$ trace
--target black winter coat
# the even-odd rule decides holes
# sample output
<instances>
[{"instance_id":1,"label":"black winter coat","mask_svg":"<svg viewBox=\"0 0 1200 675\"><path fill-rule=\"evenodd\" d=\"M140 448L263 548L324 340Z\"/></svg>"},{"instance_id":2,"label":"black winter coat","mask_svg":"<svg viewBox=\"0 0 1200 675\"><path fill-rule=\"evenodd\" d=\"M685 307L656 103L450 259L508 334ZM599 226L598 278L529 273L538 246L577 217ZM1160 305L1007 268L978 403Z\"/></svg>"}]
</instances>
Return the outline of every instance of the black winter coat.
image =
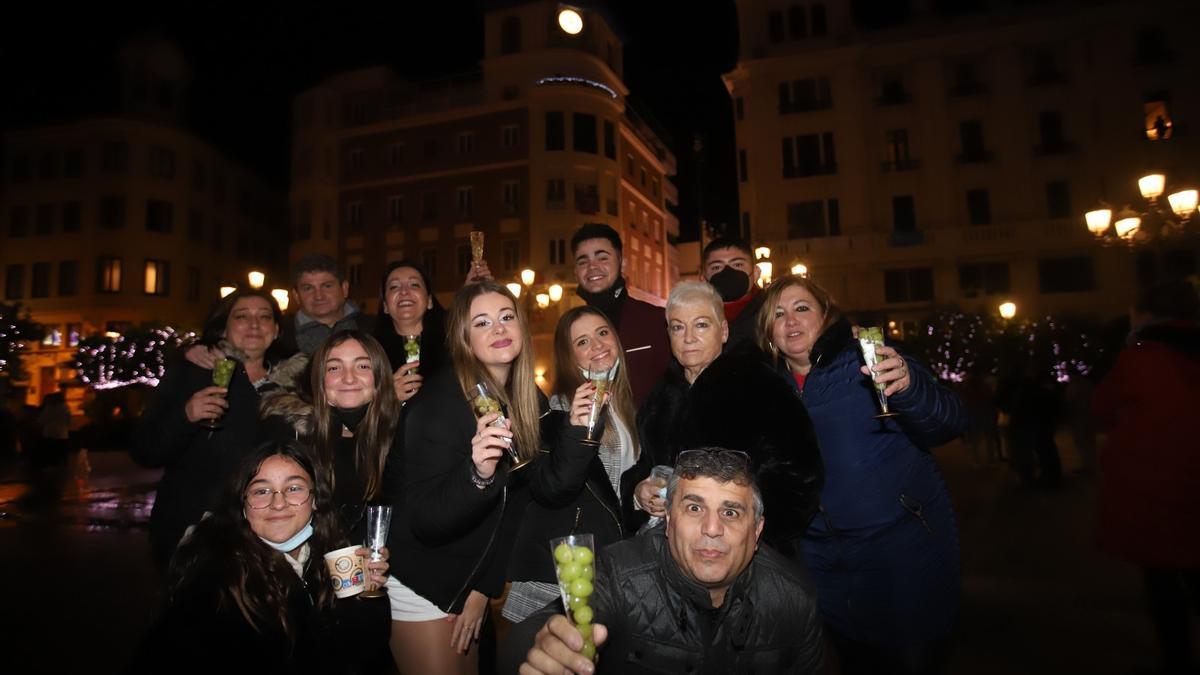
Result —
<instances>
[{"instance_id":1,"label":"black winter coat","mask_svg":"<svg viewBox=\"0 0 1200 675\"><path fill-rule=\"evenodd\" d=\"M607 626L609 637L601 649L597 673L791 673L818 674L826 671L821 625L814 591L794 564L767 546L760 547L745 570L733 581L720 608L713 608L708 590L685 577L670 553L663 526L608 547L599 554L591 605L595 613L595 622ZM512 628L502 651L502 672L513 672L532 643L534 634L551 616L562 612L556 602Z\"/></svg>"},{"instance_id":2,"label":"black winter coat","mask_svg":"<svg viewBox=\"0 0 1200 675\"><path fill-rule=\"evenodd\" d=\"M798 557L799 539L817 510L823 482L823 465L814 430L804 406L792 392L790 384L778 374L760 350L746 343L716 358L689 387L679 364L673 360L663 379L639 411L637 426L643 450L628 487L622 483L627 522L635 523L632 494L637 482L647 477L653 465L673 465L679 452L707 446L744 451L750 456L764 501L766 522L762 539L788 557Z\"/></svg>"},{"instance_id":3,"label":"black winter coat","mask_svg":"<svg viewBox=\"0 0 1200 675\"><path fill-rule=\"evenodd\" d=\"M227 398L230 407L221 419L222 429L211 432L187 420L184 407L195 392L212 385L212 372L180 359L170 366L136 425L130 448L132 458L141 466L164 469L157 491L150 523L150 540L156 565L163 571L185 530L199 521L204 512L210 510L221 488L253 446L258 422L259 395L250 382L242 365L238 364L231 381Z\"/></svg>"},{"instance_id":4,"label":"black winter coat","mask_svg":"<svg viewBox=\"0 0 1200 675\"><path fill-rule=\"evenodd\" d=\"M528 480L529 501L521 520L509 567L509 579L515 581L536 581L556 583L556 576L549 546L550 539L576 533L594 534L594 545L598 549L621 540L626 531L622 524L620 503L595 448L581 444L586 429L568 424L567 412L554 410L542 419L543 443L552 445L549 451L542 453L533 463L521 470Z\"/></svg>"}]
</instances>

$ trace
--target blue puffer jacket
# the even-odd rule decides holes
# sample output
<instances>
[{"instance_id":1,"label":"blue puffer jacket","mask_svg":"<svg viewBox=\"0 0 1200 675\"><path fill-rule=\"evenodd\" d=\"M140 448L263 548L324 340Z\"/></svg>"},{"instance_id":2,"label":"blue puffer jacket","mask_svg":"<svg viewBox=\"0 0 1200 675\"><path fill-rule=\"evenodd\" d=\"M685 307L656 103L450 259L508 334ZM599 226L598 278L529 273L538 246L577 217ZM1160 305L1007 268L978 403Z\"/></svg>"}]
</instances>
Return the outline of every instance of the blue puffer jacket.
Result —
<instances>
[{"instance_id":1,"label":"blue puffer jacket","mask_svg":"<svg viewBox=\"0 0 1200 675\"><path fill-rule=\"evenodd\" d=\"M966 419L964 406L956 394L942 385L922 366L906 358L911 376L911 386L889 398L889 407L900 416L879 420L871 419L880 410L870 382L858 369L864 364L848 323L843 319L825 331L812 349L813 366L798 393L806 405L818 438L826 470L820 513L813 520L804 539L806 561L818 590L823 617L829 626L849 639L882 646L912 645L941 639L950 632L958 602L960 581L959 544L954 515L942 476L928 449L961 435Z\"/></svg>"}]
</instances>

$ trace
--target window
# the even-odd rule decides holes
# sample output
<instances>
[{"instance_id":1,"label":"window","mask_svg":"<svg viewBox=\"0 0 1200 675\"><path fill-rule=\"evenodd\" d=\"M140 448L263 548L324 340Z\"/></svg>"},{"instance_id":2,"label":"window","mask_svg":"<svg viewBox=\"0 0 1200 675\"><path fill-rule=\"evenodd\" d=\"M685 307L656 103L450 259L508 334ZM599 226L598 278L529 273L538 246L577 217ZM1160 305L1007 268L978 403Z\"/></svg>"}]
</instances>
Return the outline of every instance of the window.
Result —
<instances>
[{"instance_id":1,"label":"window","mask_svg":"<svg viewBox=\"0 0 1200 675\"><path fill-rule=\"evenodd\" d=\"M933 281L932 268L913 268L886 270L884 277L884 290L886 303L927 302L933 300Z\"/></svg>"},{"instance_id":2,"label":"window","mask_svg":"<svg viewBox=\"0 0 1200 675\"><path fill-rule=\"evenodd\" d=\"M300 202L297 209L296 232L296 238L301 241L310 239L312 236L312 201L305 200Z\"/></svg>"},{"instance_id":3,"label":"window","mask_svg":"<svg viewBox=\"0 0 1200 675\"><path fill-rule=\"evenodd\" d=\"M437 192L429 191L422 194L421 209L422 219L428 221L437 219L438 213Z\"/></svg>"},{"instance_id":4,"label":"window","mask_svg":"<svg viewBox=\"0 0 1200 675\"><path fill-rule=\"evenodd\" d=\"M810 7L810 21L811 33L813 37L827 36L827 21L825 4L815 3Z\"/></svg>"},{"instance_id":5,"label":"window","mask_svg":"<svg viewBox=\"0 0 1200 675\"><path fill-rule=\"evenodd\" d=\"M783 12L779 10L773 10L768 13L768 32L770 41L774 43L784 42L785 37Z\"/></svg>"},{"instance_id":6,"label":"window","mask_svg":"<svg viewBox=\"0 0 1200 675\"><path fill-rule=\"evenodd\" d=\"M146 259L144 269L144 283L143 290L146 295L153 295L166 296L169 292L169 262L160 260L150 259Z\"/></svg>"},{"instance_id":7,"label":"window","mask_svg":"<svg viewBox=\"0 0 1200 675\"><path fill-rule=\"evenodd\" d=\"M917 231L914 198L910 195L898 195L892 197L893 223L893 231L896 233L912 233Z\"/></svg>"},{"instance_id":8,"label":"window","mask_svg":"<svg viewBox=\"0 0 1200 675\"><path fill-rule=\"evenodd\" d=\"M565 239L552 239L548 241L548 248L549 260L551 265L561 265L567 263L566 256L566 243Z\"/></svg>"},{"instance_id":9,"label":"window","mask_svg":"<svg viewBox=\"0 0 1200 675\"><path fill-rule=\"evenodd\" d=\"M950 94L956 96L968 96L980 94L987 90L981 79L978 64L973 61L960 61L953 64L951 71L951 83Z\"/></svg>"},{"instance_id":10,"label":"window","mask_svg":"<svg viewBox=\"0 0 1200 675\"><path fill-rule=\"evenodd\" d=\"M573 118L573 150L580 152L586 152L594 154L598 152L597 143L597 135L596 116L582 113L574 113Z\"/></svg>"},{"instance_id":11,"label":"window","mask_svg":"<svg viewBox=\"0 0 1200 675\"><path fill-rule=\"evenodd\" d=\"M101 197L99 212L99 224L101 228L110 229L118 229L123 227L125 223L125 198L120 196L111 195Z\"/></svg>"},{"instance_id":12,"label":"window","mask_svg":"<svg viewBox=\"0 0 1200 675\"><path fill-rule=\"evenodd\" d=\"M885 131L885 146L886 158L883 169L899 171L914 168L914 164L911 159L907 129L895 129Z\"/></svg>"},{"instance_id":13,"label":"window","mask_svg":"<svg viewBox=\"0 0 1200 675\"><path fill-rule=\"evenodd\" d=\"M881 77L879 96L877 101L879 105L894 105L907 103L910 99L909 95L906 90L904 81L901 75L897 74L888 74Z\"/></svg>"},{"instance_id":14,"label":"window","mask_svg":"<svg viewBox=\"0 0 1200 675\"><path fill-rule=\"evenodd\" d=\"M789 203L787 209L788 239L800 239L822 237L826 235L824 203L820 200Z\"/></svg>"},{"instance_id":15,"label":"window","mask_svg":"<svg viewBox=\"0 0 1200 675\"><path fill-rule=\"evenodd\" d=\"M783 155L783 176L787 178L836 173L836 159L833 132L825 132L821 134L807 134L783 139L782 145Z\"/></svg>"},{"instance_id":16,"label":"window","mask_svg":"<svg viewBox=\"0 0 1200 675\"><path fill-rule=\"evenodd\" d=\"M626 154L626 172L632 180L632 176L636 174L636 165L635 160L632 154Z\"/></svg>"},{"instance_id":17,"label":"window","mask_svg":"<svg viewBox=\"0 0 1200 675\"><path fill-rule=\"evenodd\" d=\"M393 168L399 167L403 164L405 155L405 143L394 143L388 146L388 157L389 165Z\"/></svg>"},{"instance_id":18,"label":"window","mask_svg":"<svg viewBox=\"0 0 1200 675\"><path fill-rule=\"evenodd\" d=\"M123 141L106 141L102 147L100 168L102 172L112 174L121 174L128 171L129 161L129 144Z\"/></svg>"},{"instance_id":19,"label":"window","mask_svg":"<svg viewBox=\"0 0 1200 675\"><path fill-rule=\"evenodd\" d=\"M173 178L175 174L175 152L171 150L154 146L149 147L148 163L149 175L169 179Z\"/></svg>"},{"instance_id":20,"label":"window","mask_svg":"<svg viewBox=\"0 0 1200 675\"><path fill-rule=\"evenodd\" d=\"M639 178L641 186L644 188L647 184L647 172L644 166L640 170Z\"/></svg>"},{"instance_id":21,"label":"window","mask_svg":"<svg viewBox=\"0 0 1200 675\"><path fill-rule=\"evenodd\" d=\"M603 125L604 141L604 156L609 159L615 160L616 154L616 141L615 126L613 122L605 120Z\"/></svg>"},{"instance_id":22,"label":"window","mask_svg":"<svg viewBox=\"0 0 1200 675\"><path fill-rule=\"evenodd\" d=\"M1168 45L1165 32L1161 27L1148 27L1138 30L1136 37L1136 45L1134 57L1134 63L1138 65L1156 65L1165 63L1174 59L1174 54Z\"/></svg>"},{"instance_id":23,"label":"window","mask_svg":"<svg viewBox=\"0 0 1200 675\"><path fill-rule=\"evenodd\" d=\"M62 230L64 233L77 232L82 228L82 203L79 201L69 201L62 204Z\"/></svg>"},{"instance_id":24,"label":"window","mask_svg":"<svg viewBox=\"0 0 1200 675\"><path fill-rule=\"evenodd\" d=\"M502 195L503 213L506 215L514 215L518 213L520 206L520 183L517 181L504 181L502 184Z\"/></svg>"},{"instance_id":25,"label":"window","mask_svg":"<svg viewBox=\"0 0 1200 675\"><path fill-rule=\"evenodd\" d=\"M779 110L781 114L822 110L832 108L831 88L829 78L822 77L795 80L790 82L781 82L778 86Z\"/></svg>"},{"instance_id":26,"label":"window","mask_svg":"<svg viewBox=\"0 0 1200 675\"><path fill-rule=\"evenodd\" d=\"M547 208L565 208L566 202L566 198L565 179L559 178L547 180L547 193L546 197L547 203Z\"/></svg>"},{"instance_id":27,"label":"window","mask_svg":"<svg viewBox=\"0 0 1200 675\"><path fill-rule=\"evenodd\" d=\"M213 224L212 239L212 250L216 252L223 252L223 234L224 228L223 223L218 222Z\"/></svg>"},{"instance_id":28,"label":"window","mask_svg":"<svg viewBox=\"0 0 1200 675\"><path fill-rule=\"evenodd\" d=\"M393 195L388 197L387 204L387 220L390 226L397 226L403 223L404 207L404 197L401 195Z\"/></svg>"},{"instance_id":29,"label":"window","mask_svg":"<svg viewBox=\"0 0 1200 675\"><path fill-rule=\"evenodd\" d=\"M972 225L986 225L991 223L990 197L987 189L971 189L966 192L966 197L968 217L968 222Z\"/></svg>"},{"instance_id":30,"label":"window","mask_svg":"<svg viewBox=\"0 0 1200 675\"><path fill-rule=\"evenodd\" d=\"M437 139L429 139L424 142L423 147L423 154L425 159L431 161L437 159L439 152Z\"/></svg>"},{"instance_id":31,"label":"window","mask_svg":"<svg viewBox=\"0 0 1200 675\"><path fill-rule=\"evenodd\" d=\"M53 151L43 151L39 160L38 171L38 178L43 181L50 180L55 180L58 176L58 159L57 154Z\"/></svg>"},{"instance_id":32,"label":"window","mask_svg":"<svg viewBox=\"0 0 1200 675\"><path fill-rule=\"evenodd\" d=\"M78 262L73 260L68 261L62 261L59 263L58 278L58 296L72 296L77 294L78 290Z\"/></svg>"},{"instance_id":33,"label":"window","mask_svg":"<svg viewBox=\"0 0 1200 675\"><path fill-rule=\"evenodd\" d=\"M1164 92L1156 92L1145 95L1144 107L1144 125L1145 137L1151 141L1161 141L1171 138L1173 131L1173 122L1171 117L1169 96Z\"/></svg>"},{"instance_id":34,"label":"window","mask_svg":"<svg viewBox=\"0 0 1200 675\"><path fill-rule=\"evenodd\" d=\"M1068 218L1072 217L1069 183L1064 180L1048 181L1045 186L1047 213L1048 218Z\"/></svg>"},{"instance_id":35,"label":"window","mask_svg":"<svg viewBox=\"0 0 1200 675\"><path fill-rule=\"evenodd\" d=\"M460 273L465 274L472 262L472 252L469 244L460 244L455 247L456 257L456 273Z\"/></svg>"},{"instance_id":36,"label":"window","mask_svg":"<svg viewBox=\"0 0 1200 675\"><path fill-rule=\"evenodd\" d=\"M748 182L748 166L747 153L745 149L738 149L738 166L739 182Z\"/></svg>"},{"instance_id":37,"label":"window","mask_svg":"<svg viewBox=\"0 0 1200 675\"><path fill-rule=\"evenodd\" d=\"M506 272L511 272L517 270L520 265L520 240L512 239L501 241L502 265L502 270Z\"/></svg>"},{"instance_id":38,"label":"window","mask_svg":"<svg viewBox=\"0 0 1200 675\"><path fill-rule=\"evenodd\" d=\"M27 235L29 227L28 222L29 218L28 213L28 208L24 206L14 206L9 208L8 231L9 237L23 237Z\"/></svg>"},{"instance_id":39,"label":"window","mask_svg":"<svg viewBox=\"0 0 1200 675\"><path fill-rule=\"evenodd\" d=\"M501 129L502 143L502 147L510 149L518 147L520 136L520 128L516 125L506 125Z\"/></svg>"},{"instance_id":40,"label":"window","mask_svg":"<svg viewBox=\"0 0 1200 675\"><path fill-rule=\"evenodd\" d=\"M1043 293L1085 292L1095 290L1095 283L1093 263L1092 258L1085 256L1075 256L1060 258L1042 259L1038 261L1039 289Z\"/></svg>"},{"instance_id":41,"label":"window","mask_svg":"<svg viewBox=\"0 0 1200 675\"><path fill-rule=\"evenodd\" d=\"M1006 294L1010 292L1010 281L1009 264L1005 262L995 262L993 263L983 263L963 264L959 266L959 285L964 297L973 298L984 296Z\"/></svg>"},{"instance_id":42,"label":"window","mask_svg":"<svg viewBox=\"0 0 1200 675\"><path fill-rule=\"evenodd\" d=\"M436 283L437 275L437 250L434 248L427 248L422 250L421 255L421 263L424 270L429 277L431 285Z\"/></svg>"},{"instance_id":43,"label":"window","mask_svg":"<svg viewBox=\"0 0 1200 675\"><path fill-rule=\"evenodd\" d=\"M196 302L200 300L200 280L201 274L199 268L190 265L187 269L187 275L186 300L190 302Z\"/></svg>"},{"instance_id":44,"label":"window","mask_svg":"<svg viewBox=\"0 0 1200 675\"><path fill-rule=\"evenodd\" d=\"M545 113L545 149L549 151L565 150L565 117L563 112L555 111Z\"/></svg>"},{"instance_id":45,"label":"window","mask_svg":"<svg viewBox=\"0 0 1200 675\"><path fill-rule=\"evenodd\" d=\"M196 209L189 209L188 216L188 227L187 225L188 240L194 242L204 242L204 214Z\"/></svg>"},{"instance_id":46,"label":"window","mask_svg":"<svg viewBox=\"0 0 1200 675\"><path fill-rule=\"evenodd\" d=\"M468 219L472 217L473 213L473 187L469 186L461 186L456 189L456 208L458 217L464 219Z\"/></svg>"},{"instance_id":47,"label":"window","mask_svg":"<svg viewBox=\"0 0 1200 675\"><path fill-rule=\"evenodd\" d=\"M102 257L97 260L97 276L96 289L98 293L117 293L121 292L122 276L121 272L122 262L120 258L108 257Z\"/></svg>"},{"instance_id":48,"label":"window","mask_svg":"<svg viewBox=\"0 0 1200 675\"><path fill-rule=\"evenodd\" d=\"M508 16L502 21L501 28L500 53L503 55L519 53L521 49L521 22L519 16Z\"/></svg>"},{"instance_id":49,"label":"window","mask_svg":"<svg viewBox=\"0 0 1200 675\"><path fill-rule=\"evenodd\" d=\"M984 148L984 141L982 123L978 120L965 120L960 123L960 138L962 149L961 162L980 162L990 159L990 154Z\"/></svg>"},{"instance_id":50,"label":"window","mask_svg":"<svg viewBox=\"0 0 1200 675\"><path fill-rule=\"evenodd\" d=\"M353 230L358 230L362 228L363 224L362 201L353 201L347 203L347 216L346 223L348 227Z\"/></svg>"},{"instance_id":51,"label":"window","mask_svg":"<svg viewBox=\"0 0 1200 675\"><path fill-rule=\"evenodd\" d=\"M592 184L581 184L575 184L575 208L579 213L587 215L593 215L598 214L600 209L598 187Z\"/></svg>"},{"instance_id":52,"label":"window","mask_svg":"<svg viewBox=\"0 0 1200 675\"><path fill-rule=\"evenodd\" d=\"M1067 146L1064 136L1061 114L1057 109L1039 112L1039 130L1040 140L1038 151L1043 154L1050 154L1064 151Z\"/></svg>"},{"instance_id":53,"label":"window","mask_svg":"<svg viewBox=\"0 0 1200 675\"><path fill-rule=\"evenodd\" d=\"M81 339L82 335L83 327L81 323L68 323L66 326L66 335L68 347L77 347Z\"/></svg>"},{"instance_id":54,"label":"window","mask_svg":"<svg viewBox=\"0 0 1200 675\"><path fill-rule=\"evenodd\" d=\"M364 149L359 148L355 148L348 151L348 166L351 171L360 171L365 169L366 162Z\"/></svg>"},{"instance_id":55,"label":"window","mask_svg":"<svg viewBox=\"0 0 1200 675\"><path fill-rule=\"evenodd\" d=\"M788 10L787 16L788 22L788 35L791 40L803 39L808 36L807 19L804 7L797 5L793 5Z\"/></svg>"},{"instance_id":56,"label":"window","mask_svg":"<svg viewBox=\"0 0 1200 675\"><path fill-rule=\"evenodd\" d=\"M475 134L472 132L459 132L456 137L457 152L461 155L469 154L474 151L474 144Z\"/></svg>"},{"instance_id":57,"label":"window","mask_svg":"<svg viewBox=\"0 0 1200 675\"><path fill-rule=\"evenodd\" d=\"M32 265L31 298L42 298L49 297L50 293L51 262L37 262Z\"/></svg>"},{"instance_id":58,"label":"window","mask_svg":"<svg viewBox=\"0 0 1200 675\"><path fill-rule=\"evenodd\" d=\"M54 217L54 204L39 204L36 211L35 230L35 235L49 235L53 233Z\"/></svg>"},{"instance_id":59,"label":"window","mask_svg":"<svg viewBox=\"0 0 1200 675\"><path fill-rule=\"evenodd\" d=\"M82 150L77 148L73 148L66 151L64 155L64 177L71 179L79 178L83 176L85 170L84 163L84 154Z\"/></svg>"},{"instance_id":60,"label":"window","mask_svg":"<svg viewBox=\"0 0 1200 675\"><path fill-rule=\"evenodd\" d=\"M24 282L24 265L18 264L10 264L6 266L5 298L9 300L20 299L24 297L23 280Z\"/></svg>"},{"instance_id":61,"label":"window","mask_svg":"<svg viewBox=\"0 0 1200 675\"><path fill-rule=\"evenodd\" d=\"M157 200L147 200L145 227L147 231L163 233L170 233L173 225L173 205L169 202Z\"/></svg>"},{"instance_id":62,"label":"window","mask_svg":"<svg viewBox=\"0 0 1200 675\"><path fill-rule=\"evenodd\" d=\"M735 98L734 107L736 121L743 121L745 112L744 107L744 101L743 97L739 96Z\"/></svg>"},{"instance_id":63,"label":"window","mask_svg":"<svg viewBox=\"0 0 1200 675\"><path fill-rule=\"evenodd\" d=\"M840 236L840 206L837 198L827 200L827 217L830 236Z\"/></svg>"}]
</instances>

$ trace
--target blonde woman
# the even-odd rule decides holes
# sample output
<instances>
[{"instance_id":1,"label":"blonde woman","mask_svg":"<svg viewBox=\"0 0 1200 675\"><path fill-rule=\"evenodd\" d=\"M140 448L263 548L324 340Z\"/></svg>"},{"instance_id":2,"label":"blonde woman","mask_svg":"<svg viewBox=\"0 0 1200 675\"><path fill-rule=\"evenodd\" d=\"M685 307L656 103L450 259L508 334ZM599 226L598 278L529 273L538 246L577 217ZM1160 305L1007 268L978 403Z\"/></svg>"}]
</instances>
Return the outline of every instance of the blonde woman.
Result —
<instances>
[{"instance_id":1,"label":"blonde woman","mask_svg":"<svg viewBox=\"0 0 1200 675\"><path fill-rule=\"evenodd\" d=\"M477 673L479 659L477 643L486 617L489 597L498 597L502 592L508 558L519 509L511 506L510 449L524 460L538 454L539 418L546 401L534 383L533 356L525 318L515 298L500 284L489 280L468 284L458 292L449 311L447 329L449 367L428 376L421 395L413 398L405 411L402 497L392 528L394 549L405 552L397 557L396 577L409 592L407 599L393 596L392 650L400 673ZM484 383L499 399L507 421L492 427L500 415L492 413L476 419L468 400L468 392L478 383Z\"/></svg>"}]
</instances>

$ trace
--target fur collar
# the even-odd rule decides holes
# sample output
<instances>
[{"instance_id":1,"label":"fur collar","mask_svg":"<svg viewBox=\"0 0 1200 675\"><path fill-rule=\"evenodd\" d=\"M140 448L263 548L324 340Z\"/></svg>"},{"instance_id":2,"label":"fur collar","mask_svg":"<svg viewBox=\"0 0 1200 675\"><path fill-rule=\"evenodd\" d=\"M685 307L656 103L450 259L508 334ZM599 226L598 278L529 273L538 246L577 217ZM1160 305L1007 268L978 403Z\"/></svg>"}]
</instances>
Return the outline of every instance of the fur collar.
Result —
<instances>
[{"instance_id":1,"label":"fur collar","mask_svg":"<svg viewBox=\"0 0 1200 675\"><path fill-rule=\"evenodd\" d=\"M278 416L287 421L300 438L311 435L313 406L310 397L305 394L307 388L305 380L308 373L309 356L302 352L298 353L276 365L269 374L268 379L277 386L262 395L260 406L260 417Z\"/></svg>"}]
</instances>

